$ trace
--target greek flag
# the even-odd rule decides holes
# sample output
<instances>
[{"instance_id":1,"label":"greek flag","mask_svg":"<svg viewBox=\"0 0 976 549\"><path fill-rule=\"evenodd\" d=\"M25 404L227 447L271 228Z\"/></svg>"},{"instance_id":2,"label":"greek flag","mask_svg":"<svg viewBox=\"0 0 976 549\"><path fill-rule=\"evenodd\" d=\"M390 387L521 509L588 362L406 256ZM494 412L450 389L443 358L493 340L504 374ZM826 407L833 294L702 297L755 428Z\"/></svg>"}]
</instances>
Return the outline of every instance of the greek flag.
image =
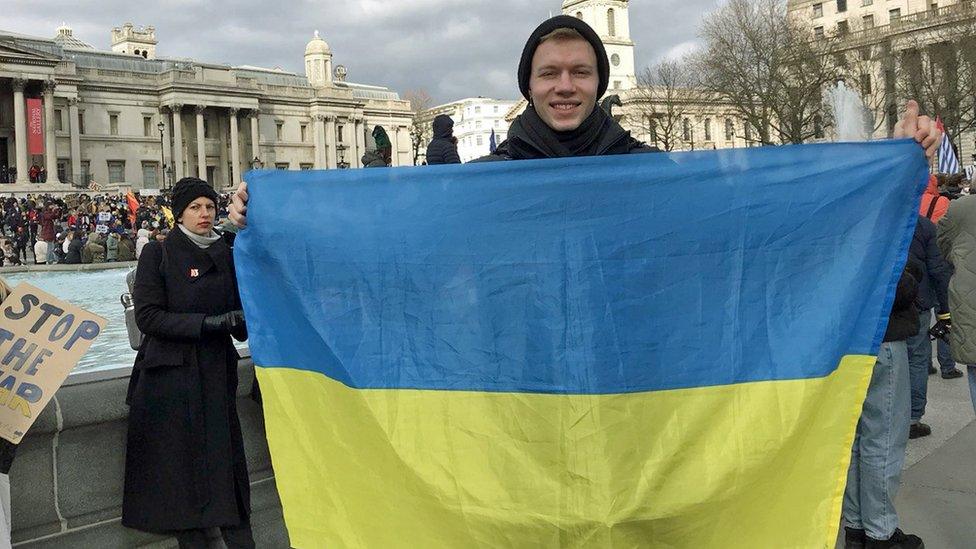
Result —
<instances>
[{"instance_id":1,"label":"greek flag","mask_svg":"<svg viewBox=\"0 0 976 549\"><path fill-rule=\"evenodd\" d=\"M495 132L493 128L492 130L489 141L490 153L494 154L497 148L497 142Z\"/></svg>"},{"instance_id":2,"label":"greek flag","mask_svg":"<svg viewBox=\"0 0 976 549\"><path fill-rule=\"evenodd\" d=\"M943 133L943 138L939 150L939 173L954 174L960 172L960 165L952 146L951 140L946 132L941 120L937 120L937 126Z\"/></svg>"}]
</instances>

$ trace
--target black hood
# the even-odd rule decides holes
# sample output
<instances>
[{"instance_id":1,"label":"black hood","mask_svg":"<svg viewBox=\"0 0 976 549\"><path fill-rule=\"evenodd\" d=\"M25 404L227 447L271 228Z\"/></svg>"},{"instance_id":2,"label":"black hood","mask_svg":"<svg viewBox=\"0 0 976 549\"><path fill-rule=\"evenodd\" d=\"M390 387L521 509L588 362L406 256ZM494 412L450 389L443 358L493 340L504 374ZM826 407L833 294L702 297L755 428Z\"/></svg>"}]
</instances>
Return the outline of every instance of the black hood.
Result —
<instances>
[{"instance_id":1,"label":"black hood","mask_svg":"<svg viewBox=\"0 0 976 549\"><path fill-rule=\"evenodd\" d=\"M453 131L454 121L447 115L439 115L434 118L432 125L433 129L433 138L448 138L452 136Z\"/></svg>"},{"instance_id":2,"label":"black hood","mask_svg":"<svg viewBox=\"0 0 976 549\"><path fill-rule=\"evenodd\" d=\"M518 81L520 90L523 96L531 102L529 87L532 60L542 38L558 29L565 28L577 30L594 49L596 55L599 83L597 98L602 97L608 88L610 67L606 49L598 35L587 23L573 16L559 15L544 21L531 35L525 45L518 69Z\"/></svg>"}]
</instances>

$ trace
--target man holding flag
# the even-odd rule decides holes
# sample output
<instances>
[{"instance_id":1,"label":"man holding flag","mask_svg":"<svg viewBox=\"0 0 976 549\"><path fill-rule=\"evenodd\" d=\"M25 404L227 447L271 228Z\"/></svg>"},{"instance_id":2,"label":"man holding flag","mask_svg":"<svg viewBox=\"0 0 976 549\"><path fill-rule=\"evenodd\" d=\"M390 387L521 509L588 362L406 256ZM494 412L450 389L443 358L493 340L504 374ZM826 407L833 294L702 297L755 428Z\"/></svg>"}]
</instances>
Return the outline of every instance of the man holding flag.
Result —
<instances>
[{"instance_id":1,"label":"man holding flag","mask_svg":"<svg viewBox=\"0 0 976 549\"><path fill-rule=\"evenodd\" d=\"M402 528L422 529L420 535L411 530L420 539L437 539L440 543L430 542L438 546L456 546L445 540L450 538L433 538L443 533L435 531L439 524L444 527L444 531L457 532L459 536L475 536L480 533L491 532L491 539L484 538L468 539L472 547L481 543L489 547L493 542L496 546L505 545L527 545L530 540L518 538L506 537L510 533L503 528L493 528L494 526L509 524L514 532L516 527L522 528L522 532L543 536L548 532L554 532L553 537L545 538L558 545L573 546L584 544L588 541L594 543L601 539L606 541L636 539L643 534L652 532L660 538L644 538L645 543L668 539L691 539L683 536L702 536L706 539L716 540L707 536L715 536L718 532L705 532L689 528L667 516L658 516L651 518L640 518L630 521L624 520L615 524L612 519L622 517L626 519L634 516L646 517L650 515L655 503L644 499L628 500L622 492L619 499L611 493L606 501L595 501L591 498L578 498L576 494L586 494L590 488L612 484L617 471L612 469L608 471L586 466L595 462L590 460L591 456L573 452L559 453L555 451L548 453L542 451L548 448L564 450L559 440L549 440L548 434L531 430L525 430L520 433L523 445L512 449L515 455L536 456L535 460L526 459L523 464L525 471L535 472L535 476L527 480L541 484L515 487L507 482L505 473L513 472L500 467L507 461L500 457L495 461L471 452L469 446L452 448L451 452L456 452L457 459L449 464L457 469L446 472L441 462L429 464L434 470L428 477L418 474L405 474L397 476L397 487L392 488L396 500L411 501L410 508L395 512L376 514L393 523L399 524L401 518L412 516L416 506L418 515L430 511L435 519L424 521L402 521ZM523 94L529 101L529 105L524 113L513 123L506 141L498 145L491 155L479 160L484 161L498 161L620 155L654 152L654 149L632 138L620 125L601 110L596 108L597 100L606 91L609 79L609 63L605 49L596 32L582 21L574 17L564 16L557 16L546 21L535 30L526 44L518 70L518 83ZM347 383L347 386L327 385L339 397L335 400L328 400L335 403L335 410L344 410L351 414L375 414L375 419L380 421L356 423L363 428L358 430L364 441L373 441L370 447L376 451L368 450L362 455L362 459L375 459L382 460L383 466L395 470L402 468L409 473L411 464L415 469L426 466L422 459L415 466L407 461L407 455L392 453L389 458L376 457L376 453L388 449L392 444L392 439L396 437L397 448L402 448L404 452L416 454L423 451L431 445L445 442L439 437L425 438L411 431L397 431L396 426L401 425L397 411L401 409L392 404L401 401L391 400L384 400L384 393L390 393L379 388L362 394L352 391L357 388L354 383ZM485 431L465 429L462 420L469 420L476 424L481 419L476 412L491 413L496 411L494 403L513 391L500 390L497 394L489 392L483 395L472 395L472 391L458 391L457 389L465 387L464 383L470 382L469 377L476 382L486 382L495 380L483 378L482 364L474 362L468 363L470 371L458 372L449 372L459 376L457 385L450 385L456 392L423 390L425 386L414 385L413 375L424 365L423 361L409 362L408 358L402 359L398 377L406 380L404 390L396 396L391 395L389 399L402 398L403 412L414 407L429 414L434 414L434 407L426 405L433 404L433 397L445 396L446 408L455 415L447 417L449 422L458 421L456 430L462 431L467 440L484 441L493 440L492 445L497 444L497 434L489 434ZM609 444L613 439L607 435L610 430L608 424L599 423L601 412L607 413L605 420L617 426L624 425L630 418L628 412L640 413L644 408L636 404L632 408L616 409L612 406L600 407L595 404L601 397L608 397L621 403L632 402L627 399L633 396L617 388L613 388L602 391L609 394L583 394L579 400L566 399L560 400L564 392L571 392L571 388L560 387L550 389L552 394L531 394L527 391L522 391L520 402L524 403L517 408L525 417L540 418L547 423L559 423L563 416L569 416L578 411L576 407L583 403L592 404L594 413L582 417L568 429L575 428L577 439L586 443L586 448L590 442L598 443L606 438ZM855 478L848 490L853 490L845 505L845 510L852 510L851 514L845 513L845 525L853 530L855 544L862 542L871 547L896 547L898 543L908 542L903 547L918 547L921 543L912 543L919 538L911 539L901 535L897 528L897 517L892 518L893 509L885 508L886 516L878 518L869 516L876 507L865 504L876 492L889 490L892 478L889 471L869 473L866 467L855 471ZM913 139L925 149L926 155L932 157L939 145L941 133L927 116L920 116L918 104L914 101L909 101L905 110L905 116L896 127L896 137ZM359 547L364 545L363 536L396 536L397 532L376 527L371 531L361 528L357 530L348 519L361 520L363 516L354 512L352 507L343 500L344 497L356 498L359 493L355 491L341 492L328 495L330 507L343 509L343 520L332 524L335 529L343 532L331 531L325 533L336 536L336 539L359 540ZM320 508L313 505L304 506L286 503L285 512L293 544L299 536L311 547L311 539L322 539L323 534L321 525L326 519ZM882 356L878 358L873 371L877 373L878 384L889 381L898 376L900 386L907 391L908 377L907 367L896 368L895 363L905 366L908 360L903 340L903 333L891 333L885 338L894 344L882 347ZM349 325L348 340L338 337L328 342L335 348L345 348L352 344L366 341L358 336L361 325L354 322L347 325L341 317L350 316L365 308L361 306L344 308L334 310L324 307L324 302L318 302L311 309L328 309L332 319L340 328L339 335L345 334ZM552 516L542 513L517 515L505 514L506 509L502 506L493 506L475 496L488 494L502 501L525 501L546 500L539 506L548 509L550 505L563 513L557 516ZM872 399L873 403L885 409L879 409L874 417L887 422L888 432L896 432L890 428L898 424L899 414L903 413L906 420L903 436L907 438L908 399L906 393L900 401L905 405L903 410L895 409L894 399ZM470 357L472 352L480 353L480 361L486 363L492 360L507 364L504 360L510 359L517 362L519 358L507 356L518 352L504 346L481 346L470 349L450 349L454 353L465 353L463 357ZM477 295L473 293L471 295L461 294L453 301L455 306L470 314L474 325L480 325L492 322L493 317L490 313L501 313L501 310L485 311L485 317L479 316L481 306L477 301ZM642 439L638 436L627 437L625 445L620 447L607 445L607 448L613 448L620 451L613 452L613 457L623 459L632 454L665 444L666 440ZM230 211L230 220L243 229L247 224L247 205L248 195L246 183L242 183L240 189L235 193ZM415 283L424 283L426 278L418 278L410 280L410 288L406 289L401 285L394 284L387 286L384 279L383 288L389 287L389 295L379 296L390 298L385 302L419 300L423 302L424 297L416 292ZM705 503L720 505L725 494L721 492L711 493L712 498L695 499L695 496L682 497L683 493L676 496L679 501L674 508L688 515L695 514L697 509ZM668 474L656 475L657 470L640 471L639 467L636 471L628 469L628 473L638 473L634 485L640 484L637 494L645 494L644 490L652 490L656 487L660 488L666 484ZM691 418L676 414L671 416L648 413L640 418L645 421L658 421L667 423L672 437L677 437L689 424ZM917 314L913 314L910 307L913 279L910 275L905 275L897 300L899 306L903 306L896 312L917 322ZM409 327L419 323L430 329L444 330L444 332L437 331L437 336L452 330L437 322L444 311L436 310L423 313L431 315L431 319L410 316L404 325ZM462 483L460 477L464 471L477 471L485 462L490 466L499 465L493 469L496 478L478 477L479 483L468 479L469 484ZM721 523L731 532L738 531L736 527L730 526L735 519L726 519L707 512L710 507L702 507L700 511L708 517L695 517L709 524ZM560 280L562 290L571 289L581 284L577 277L582 274L560 272L560 276L548 278ZM453 266L459 270L455 282L445 287L445 291L464 286L462 282L466 282L475 276L465 270L455 262ZM531 301L522 305L531 313L541 315L554 305L546 301ZM553 364L531 364L542 371L528 371L523 374L529 383L539 379L552 368ZM745 410L745 399L731 406L724 418L715 417L714 420L733 421ZM874 432L858 427L859 441L863 449L878 441L868 440L872 435L886 431L882 428ZM526 352L547 356L546 341L529 340ZM440 524L438 518L453 515L433 515L449 504L458 517L452 524ZM614 255L610 259L617 263L629 258L640 245L634 244L628 248L614 251ZM595 356L578 356L564 357L567 364L586 366L589 362L598 361ZM521 191L516 184L506 182L503 191L497 191L498 187L477 186L477 192L486 192L484 188L495 189L495 194L500 200L499 192L515 193ZM596 330L580 334L571 332L567 324L562 331L563 339L573 336L583 339L594 338ZM738 345L737 352L748 352L746 334L735 334L733 344ZM594 513L593 509L609 509L616 513L612 518L604 515L598 517L594 514L576 515L577 510L585 510ZM748 309L749 305L744 300L740 304L738 295L735 300L730 301L730 315L734 316L739 309ZM282 316L276 317L289 326L304 328L302 323L305 319ZM560 250L564 253L570 252L581 253L571 247L580 245L577 241L565 240ZM484 180L485 166L476 166L471 168L472 179L480 177ZM735 437L729 437L729 454L735 454L741 447ZM478 407L490 403L484 408L477 408L472 418L468 418L466 412L472 407L463 405L467 402L478 403ZM435 477L439 479L445 477L456 482L452 484L445 481L438 485L425 484L426 479ZM345 367L341 354L325 357L323 360ZM246 255L248 245L255 244L246 232L240 237L244 240L241 253ZM611 284L591 295L612 295L617 289ZM263 388L266 381L271 382L270 389L279 389L276 380L284 380L284 377L276 378L267 377L261 379ZM574 310L563 313L568 316L565 320L579 321L575 317L589 312ZM410 268L411 258L408 254L394 259L398 264L402 262L404 268ZM380 433L377 440L385 436L391 437L377 442L367 437L386 429L393 429L393 434ZM479 263L478 269L492 273L501 272L499 266L487 266ZM644 289L655 294L670 292L671 288L650 287ZM609 309L600 312L607 324L612 322L613 310ZM599 383L600 379L591 379L583 374L572 379L577 380L582 379L586 384ZM742 546L751 540L741 539L728 540L730 546ZM363 357L370 354L370 347L362 346L363 352L352 351L356 357ZM668 368L672 364L648 364L646 370L656 370L660 368ZM572 174L566 174L564 184L579 186L580 182L572 180ZM245 308L256 306L247 302L249 294L245 294L245 286L242 282L242 297L245 301ZM340 432L343 426L335 426L334 434L338 433L344 436L360 436L354 433ZM904 328L901 332L914 333L913 326L893 326L893 330ZM630 168L635 166L633 159L621 158L620 162ZM579 459L579 463L566 463L560 460L568 456ZM690 320L697 325L715 319L694 318ZM556 479L554 485L548 490L542 488L549 479ZM273 307L276 301L262 301L259 307ZM690 402L675 395L674 405ZM702 480L714 471L708 469L700 471ZM536 262L525 261L524 265L546 265L546 261ZM722 369L716 364L706 364L703 369ZM302 497L314 495L311 490L301 490ZM848 445L842 448L838 446L839 453L845 453L851 449ZM657 169L665 170L671 168L661 163L655 165ZM690 435L686 434L689 445L698 443ZM876 394L883 389L872 382L872 388ZM892 444L889 453L897 453L898 444ZM598 266L587 265L581 269L599 270ZM510 374L505 370L496 373L499 378ZM588 538L584 535L590 532L603 537ZM409 340L422 348L425 341ZM644 322L646 318L632 318L633 323ZM783 546L791 544L789 539L780 539ZM311 482L316 474L302 476ZM586 241L584 246L595 246L595 241ZM714 253L714 250L699 250L701 254ZM583 216L585 208L572 211ZM278 361L277 366L295 366ZM430 432L440 434L440 427L436 427ZM540 448L540 454L532 453L532 448ZM267 215L268 209L258 210L256 201L255 212L263 211ZM461 176L459 167L452 175ZM402 325L392 318L389 317L392 324ZM612 339L615 345L620 341L613 335ZM368 374L367 381L375 379L372 374ZM668 341L659 346L663 348L668 348ZM726 512L733 513L737 509L727 508ZM267 223L268 218L261 222L262 229ZM862 454L862 462L871 458ZM685 488L690 491L693 487L690 482ZM382 505L387 504L376 499L375 504ZM701 287L699 292L706 292L709 288ZM318 472L324 472L328 467L322 466ZM318 280L310 277L295 280ZM766 527L760 525L748 524L749 527ZM429 493L434 494L426 499L421 498ZM693 246L696 242L686 242L687 246ZM656 257L653 249L648 257ZM317 277L325 274L316 272L312 273ZM781 490L792 489L783 484ZM442 506L435 508L431 500ZM718 387L733 387L728 385L717 384ZM507 334L498 334L499 338L507 337ZM872 272L864 274L874 276L878 273ZM445 460L453 455L443 454ZM780 420L772 418L771 423L776 423ZM532 233L521 236L536 237ZM330 453L330 457L344 458ZM871 530L865 532L865 526L870 526ZM311 329L317 328L317 324L312 323ZM613 373L607 373L608 378L613 378ZM691 459L695 457L690 454L684 457ZM356 293L356 289L350 288L350 293ZM606 494L593 489L593 493ZM291 491L290 495L298 494L298 491ZM678 242L672 242L676 247L680 247ZM769 326L759 321L757 325ZM545 469L555 467L555 472ZM770 302L761 306L773 306ZM448 341L447 345L453 345L454 341ZM326 400L324 396L320 396L318 400ZM371 470L373 474L378 474L378 470ZM344 235L336 234L337 240ZM586 192L595 192L593 187ZM708 464L719 467L723 464ZM409 538L400 536L401 541ZM241 273L240 262L237 271ZM916 158L916 164L920 164L920 160ZM870 338L875 334L865 334ZM375 489L375 485L370 485L370 489ZM478 249L477 245L468 248ZM251 259L260 256L256 253ZM388 317L381 316L384 322ZM292 439L290 444L297 445ZM444 373L438 370L438 376ZM573 528L564 528L568 524ZM770 532L775 526L769 526ZM433 239L426 239L429 244ZM903 356L895 357L900 352ZM301 346L290 346L295 349ZM894 476L895 484L898 476ZM286 483L282 479L282 487ZM908 302L908 308L903 307ZM869 362L865 367L871 367ZM875 528L881 522L881 527ZM384 246L376 249L383 250ZM513 304L512 309L518 308ZM580 531L572 530L577 527ZM627 516L628 511L633 514ZM371 521L376 517L369 517ZM809 516L802 519L809 520ZM749 420L743 419L746 424ZM629 538L632 533L635 537ZM625 228L622 224L620 230ZM495 225L496 230L501 230ZM522 286L530 286L526 283ZM266 411L266 415L272 414ZM650 466L649 461L645 465ZM249 314L253 311L248 309Z\"/></svg>"}]
</instances>

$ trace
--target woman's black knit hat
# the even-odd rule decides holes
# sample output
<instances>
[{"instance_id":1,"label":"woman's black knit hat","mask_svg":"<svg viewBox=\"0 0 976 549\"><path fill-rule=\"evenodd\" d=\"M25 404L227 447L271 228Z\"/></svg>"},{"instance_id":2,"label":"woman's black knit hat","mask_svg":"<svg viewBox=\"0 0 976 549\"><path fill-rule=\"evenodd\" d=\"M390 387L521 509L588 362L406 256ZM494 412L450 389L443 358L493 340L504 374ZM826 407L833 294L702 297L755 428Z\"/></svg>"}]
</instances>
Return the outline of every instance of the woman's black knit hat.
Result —
<instances>
[{"instance_id":1,"label":"woman's black knit hat","mask_svg":"<svg viewBox=\"0 0 976 549\"><path fill-rule=\"evenodd\" d=\"M558 29L565 28L576 30L595 49L599 80L597 99L601 98L608 88L610 67L606 49L598 34L587 23L576 17L564 15L559 15L544 21L531 35L525 45L518 68L518 83L522 95L531 102L530 89L529 85L533 58L542 38Z\"/></svg>"},{"instance_id":2,"label":"woman's black knit hat","mask_svg":"<svg viewBox=\"0 0 976 549\"><path fill-rule=\"evenodd\" d=\"M216 207L218 200L218 195L211 185L205 181L201 179L193 177L187 177L178 181L174 187L172 193L172 211L174 218L178 220L181 216L184 210L195 200L200 197L206 197L213 201Z\"/></svg>"}]
</instances>

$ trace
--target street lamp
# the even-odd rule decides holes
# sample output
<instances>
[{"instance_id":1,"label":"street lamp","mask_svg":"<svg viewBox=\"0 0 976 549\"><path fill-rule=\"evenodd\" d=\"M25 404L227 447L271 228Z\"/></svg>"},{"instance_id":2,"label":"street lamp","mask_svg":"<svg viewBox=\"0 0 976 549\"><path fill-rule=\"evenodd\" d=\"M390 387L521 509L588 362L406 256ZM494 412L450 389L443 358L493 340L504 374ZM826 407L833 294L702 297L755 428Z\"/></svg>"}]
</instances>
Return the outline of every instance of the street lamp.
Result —
<instances>
[{"instance_id":1,"label":"street lamp","mask_svg":"<svg viewBox=\"0 0 976 549\"><path fill-rule=\"evenodd\" d=\"M337 147L339 154L339 159L336 166L340 169L348 169L350 166L350 164L344 161L344 154L346 147L341 145Z\"/></svg>"},{"instance_id":2,"label":"street lamp","mask_svg":"<svg viewBox=\"0 0 976 549\"><path fill-rule=\"evenodd\" d=\"M162 180L162 188L165 189L166 187L165 172L165 161L164 157L165 147L163 136L165 125L161 120L157 125L160 134L161 152L160 177Z\"/></svg>"}]
</instances>

